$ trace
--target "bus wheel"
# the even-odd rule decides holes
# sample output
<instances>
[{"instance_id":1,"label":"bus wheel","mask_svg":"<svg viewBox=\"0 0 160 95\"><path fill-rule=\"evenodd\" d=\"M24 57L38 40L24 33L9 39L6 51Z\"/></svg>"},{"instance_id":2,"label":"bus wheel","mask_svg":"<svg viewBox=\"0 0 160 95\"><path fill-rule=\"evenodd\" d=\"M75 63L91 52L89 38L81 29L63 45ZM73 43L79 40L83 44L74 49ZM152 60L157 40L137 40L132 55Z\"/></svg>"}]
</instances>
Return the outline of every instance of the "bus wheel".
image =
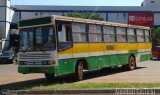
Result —
<instances>
[{"instance_id":1,"label":"bus wheel","mask_svg":"<svg viewBox=\"0 0 160 95\"><path fill-rule=\"evenodd\" d=\"M130 70L134 70L136 67L136 61L134 57L132 55L129 59L128 68Z\"/></svg>"},{"instance_id":2,"label":"bus wheel","mask_svg":"<svg viewBox=\"0 0 160 95\"><path fill-rule=\"evenodd\" d=\"M51 74L45 73L45 76L48 81L53 81L55 76L53 75L55 74Z\"/></svg>"},{"instance_id":3,"label":"bus wheel","mask_svg":"<svg viewBox=\"0 0 160 95\"><path fill-rule=\"evenodd\" d=\"M79 61L76 67L76 77L78 81L84 80L83 79L84 75L83 68L83 61Z\"/></svg>"}]
</instances>

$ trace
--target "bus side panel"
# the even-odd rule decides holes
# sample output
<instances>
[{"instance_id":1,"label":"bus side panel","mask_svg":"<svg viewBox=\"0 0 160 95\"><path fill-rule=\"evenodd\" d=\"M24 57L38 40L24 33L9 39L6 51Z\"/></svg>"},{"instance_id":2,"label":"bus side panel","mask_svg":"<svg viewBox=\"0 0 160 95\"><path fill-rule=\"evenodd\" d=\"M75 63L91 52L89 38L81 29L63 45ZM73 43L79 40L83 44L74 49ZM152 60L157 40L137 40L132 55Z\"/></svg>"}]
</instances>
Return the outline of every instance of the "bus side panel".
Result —
<instances>
[{"instance_id":1,"label":"bus side panel","mask_svg":"<svg viewBox=\"0 0 160 95\"><path fill-rule=\"evenodd\" d=\"M117 54L113 55L110 55L110 56L111 68L113 66L117 66L119 64L119 60L118 59Z\"/></svg>"},{"instance_id":2,"label":"bus side panel","mask_svg":"<svg viewBox=\"0 0 160 95\"><path fill-rule=\"evenodd\" d=\"M117 48L116 44L109 43L111 44L106 44L105 49L106 60L105 58L106 62L107 66L113 67L111 66L117 66L119 62L118 63L117 51L116 47Z\"/></svg>"},{"instance_id":3,"label":"bus side panel","mask_svg":"<svg viewBox=\"0 0 160 95\"><path fill-rule=\"evenodd\" d=\"M73 58L73 48L71 48L58 52L58 58L61 59L69 58Z\"/></svg>"},{"instance_id":4,"label":"bus side panel","mask_svg":"<svg viewBox=\"0 0 160 95\"><path fill-rule=\"evenodd\" d=\"M128 55L129 57L128 53L124 54L119 54L117 55L119 60L119 65L128 64Z\"/></svg>"},{"instance_id":5,"label":"bus side panel","mask_svg":"<svg viewBox=\"0 0 160 95\"><path fill-rule=\"evenodd\" d=\"M107 67L111 67L112 66L111 62L111 58L110 55L106 55L105 58L105 66Z\"/></svg>"},{"instance_id":6,"label":"bus side panel","mask_svg":"<svg viewBox=\"0 0 160 95\"><path fill-rule=\"evenodd\" d=\"M149 55L145 54L142 54L140 58L140 62L147 61L147 56Z\"/></svg>"},{"instance_id":7,"label":"bus side panel","mask_svg":"<svg viewBox=\"0 0 160 95\"><path fill-rule=\"evenodd\" d=\"M87 60L88 66L88 70L94 70L98 68L97 61L97 57L88 57Z\"/></svg>"},{"instance_id":8,"label":"bus side panel","mask_svg":"<svg viewBox=\"0 0 160 95\"><path fill-rule=\"evenodd\" d=\"M89 56L89 47L88 43L74 43L73 48L73 57L76 58L85 58Z\"/></svg>"},{"instance_id":9,"label":"bus side panel","mask_svg":"<svg viewBox=\"0 0 160 95\"><path fill-rule=\"evenodd\" d=\"M77 59L59 59L58 63L59 61L58 75L68 74L73 73L75 72L75 68L77 61Z\"/></svg>"},{"instance_id":10,"label":"bus side panel","mask_svg":"<svg viewBox=\"0 0 160 95\"><path fill-rule=\"evenodd\" d=\"M143 43L138 43L138 60L139 58L138 62L144 61L142 60L144 59L143 56L144 58L143 54L145 51L145 45L141 44Z\"/></svg>"},{"instance_id":11,"label":"bus side panel","mask_svg":"<svg viewBox=\"0 0 160 95\"><path fill-rule=\"evenodd\" d=\"M138 53L140 56L140 62L148 60L147 59L146 48L146 44L145 46L146 43L138 43Z\"/></svg>"},{"instance_id":12,"label":"bus side panel","mask_svg":"<svg viewBox=\"0 0 160 95\"><path fill-rule=\"evenodd\" d=\"M100 53L99 55L101 56L97 56L97 62L99 70L101 68L107 67L107 64L105 60L106 60L106 56L104 55L105 53L105 44L103 43L98 45Z\"/></svg>"},{"instance_id":13,"label":"bus side panel","mask_svg":"<svg viewBox=\"0 0 160 95\"><path fill-rule=\"evenodd\" d=\"M98 68L102 68L109 67L111 66L110 55L107 51L107 44L103 43L101 47L101 52L103 49L103 54L102 52L103 56L99 56L98 59ZM111 45L113 46L112 43Z\"/></svg>"},{"instance_id":14,"label":"bus side panel","mask_svg":"<svg viewBox=\"0 0 160 95\"><path fill-rule=\"evenodd\" d=\"M119 64L116 65L118 65L127 64L128 62L128 43L119 43L121 44L117 44L117 56L119 60Z\"/></svg>"},{"instance_id":15,"label":"bus side panel","mask_svg":"<svg viewBox=\"0 0 160 95\"><path fill-rule=\"evenodd\" d=\"M74 45L73 43L73 48L68 49L62 52L59 52L59 58L62 58L60 59L59 60L59 65L58 72L59 70L59 75L73 73L75 72L76 63L77 63L79 59L86 58L90 55L89 54L88 44L80 43L75 43Z\"/></svg>"},{"instance_id":16,"label":"bus side panel","mask_svg":"<svg viewBox=\"0 0 160 95\"><path fill-rule=\"evenodd\" d=\"M138 52L138 44L136 43L129 43L128 46L129 54L135 54L135 56Z\"/></svg>"},{"instance_id":17,"label":"bus side panel","mask_svg":"<svg viewBox=\"0 0 160 95\"><path fill-rule=\"evenodd\" d=\"M92 43L94 44L90 43L89 46L89 56L91 57L87 58L88 65L88 69L91 70L100 68L104 66L104 57L102 57L104 54L104 44L100 43Z\"/></svg>"},{"instance_id":18,"label":"bus side panel","mask_svg":"<svg viewBox=\"0 0 160 95\"><path fill-rule=\"evenodd\" d=\"M152 44L150 43L146 43L146 50L147 56L147 60L151 59L152 56L151 55Z\"/></svg>"},{"instance_id":19,"label":"bus side panel","mask_svg":"<svg viewBox=\"0 0 160 95\"><path fill-rule=\"evenodd\" d=\"M108 67L105 60L106 56L98 56L97 62L98 64L98 68L101 68Z\"/></svg>"},{"instance_id":20,"label":"bus side panel","mask_svg":"<svg viewBox=\"0 0 160 95\"><path fill-rule=\"evenodd\" d=\"M129 56L131 55L129 54L134 54L134 55L136 58L137 63L139 59L140 61L140 58L138 54L137 56L138 52L138 44L136 43L130 43L128 44Z\"/></svg>"},{"instance_id":21,"label":"bus side panel","mask_svg":"<svg viewBox=\"0 0 160 95\"><path fill-rule=\"evenodd\" d=\"M58 52L58 65L59 63L57 70L58 68L58 75L66 74L71 73L75 72L74 71L74 66L76 62L74 61L77 61L73 59L73 48L71 48Z\"/></svg>"}]
</instances>

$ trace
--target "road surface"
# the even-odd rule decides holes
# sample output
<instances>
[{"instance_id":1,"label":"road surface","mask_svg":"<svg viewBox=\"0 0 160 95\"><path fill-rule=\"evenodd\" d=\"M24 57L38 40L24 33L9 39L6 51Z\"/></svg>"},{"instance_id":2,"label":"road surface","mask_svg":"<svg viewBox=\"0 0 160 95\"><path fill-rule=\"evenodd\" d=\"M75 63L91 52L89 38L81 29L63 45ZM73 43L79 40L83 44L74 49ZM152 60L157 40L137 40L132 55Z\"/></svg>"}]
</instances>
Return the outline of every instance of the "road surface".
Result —
<instances>
[{"instance_id":1,"label":"road surface","mask_svg":"<svg viewBox=\"0 0 160 95\"><path fill-rule=\"evenodd\" d=\"M75 80L73 76L74 75L70 75L64 76L56 77L54 82L52 83L48 82L45 78L43 74L30 74L24 75L17 72L17 65L9 64L0 64L0 88L3 87L10 87L16 89L13 87L17 87L21 89L28 87L31 87L41 85L47 85L59 83L127 83L125 82L132 83L143 83L160 82L160 61L156 61L150 61L142 62L137 64L138 68L136 70L130 71L126 71L121 69L121 68L106 70L100 70L85 72L85 78L83 81L77 82Z\"/></svg>"}]
</instances>

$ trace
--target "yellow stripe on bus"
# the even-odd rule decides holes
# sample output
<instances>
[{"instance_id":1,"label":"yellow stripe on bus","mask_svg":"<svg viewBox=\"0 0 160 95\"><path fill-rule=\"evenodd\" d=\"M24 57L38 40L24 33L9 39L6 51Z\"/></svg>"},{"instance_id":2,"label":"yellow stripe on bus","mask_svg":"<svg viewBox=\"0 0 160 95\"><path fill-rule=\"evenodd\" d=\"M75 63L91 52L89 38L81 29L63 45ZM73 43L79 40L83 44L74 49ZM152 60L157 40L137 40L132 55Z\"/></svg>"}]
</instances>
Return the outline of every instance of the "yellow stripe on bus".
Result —
<instances>
[{"instance_id":1,"label":"yellow stripe on bus","mask_svg":"<svg viewBox=\"0 0 160 95\"><path fill-rule=\"evenodd\" d=\"M134 43L125 43L127 44L123 43L113 44L112 43L110 44L106 43L108 44L104 43L88 43L90 44L86 43L77 43L75 44L74 44L72 48L59 52L57 53L60 54L67 54L78 53L82 53L97 52L101 52L116 51L124 51L129 50L127 51L132 50L140 50L151 49L152 46L151 43L136 43L138 44Z\"/></svg>"}]
</instances>

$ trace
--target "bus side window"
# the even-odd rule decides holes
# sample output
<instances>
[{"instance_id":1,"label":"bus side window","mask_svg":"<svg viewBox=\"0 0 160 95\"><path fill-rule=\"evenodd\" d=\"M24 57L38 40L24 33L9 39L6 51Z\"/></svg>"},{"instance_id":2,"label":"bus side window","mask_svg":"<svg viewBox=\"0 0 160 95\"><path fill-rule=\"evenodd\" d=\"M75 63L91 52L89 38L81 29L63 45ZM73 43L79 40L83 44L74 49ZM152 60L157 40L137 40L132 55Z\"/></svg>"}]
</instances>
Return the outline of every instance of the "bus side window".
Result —
<instances>
[{"instance_id":1,"label":"bus side window","mask_svg":"<svg viewBox=\"0 0 160 95\"><path fill-rule=\"evenodd\" d=\"M58 41L61 42L65 42L72 41L71 36L71 29L70 25L66 24L62 24L62 27L61 32L59 28L58 30Z\"/></svg>"},{"instance_id":2,"label":"bus side window","mask_svg":"<svg viewBox=\"0 0 160 95\"><path fill-rule=\"evenodd\" d=\"M145 36L145 42L148 42L146 43L150 42L150 33L149 32L151 31L147 30L144 30Z\"/></svg>"},{"instance_id":3,"label":"bus side window","mask_svg":"<svg viewBox=\"0 0 160 95\"><path fill-rule=\"evenodd\" d=\"M137 35L137 42L143 43L144 41L145 43L145 39L143 38L145 38L144 34L144 30L140 29L136 29Z\"/></svg>"},{"instance_id":4,"label":"bus side window","mask_svg":"<svg viewBox=\"0 0 160 95\"><path fill-rule=\"evenodd\" d=\"M71 47L72 47L72 43L71 30L71 25L69 24L59 24L57 25L61 25L63 26L59 26L57 27L58 33L58 51L62 51Z\"/></svg>"},{"instance_id":5,"label":"bus side window","mask_svg":"<svg viewBox=\"0 0 160 95\"><path fill-rule=\"evenodd\" d=\"M66 35L66 41L72 41L71 36L71 26L69 25L65 25Z\"/></svg>"}]
</instances>

